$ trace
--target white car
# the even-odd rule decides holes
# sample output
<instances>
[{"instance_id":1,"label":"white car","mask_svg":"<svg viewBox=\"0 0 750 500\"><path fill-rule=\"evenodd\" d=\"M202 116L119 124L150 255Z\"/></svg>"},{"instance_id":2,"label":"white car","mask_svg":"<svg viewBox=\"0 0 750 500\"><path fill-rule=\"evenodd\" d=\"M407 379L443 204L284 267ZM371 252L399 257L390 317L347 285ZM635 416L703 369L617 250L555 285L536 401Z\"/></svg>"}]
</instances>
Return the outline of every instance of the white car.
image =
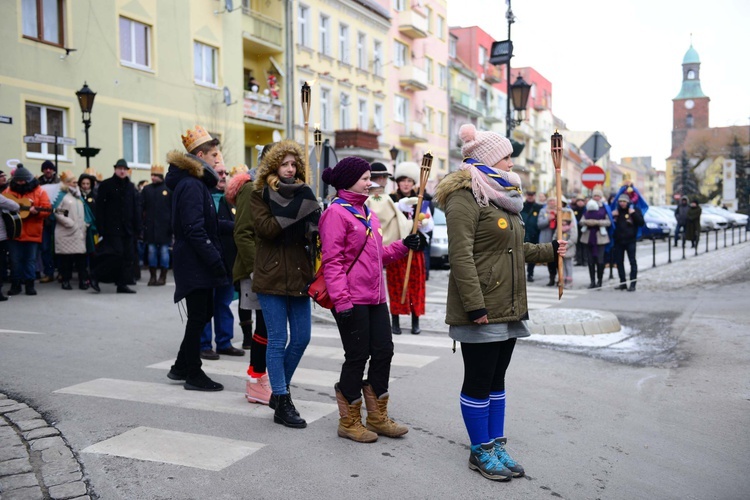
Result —
<instances>
[{"instance_id":1,"label":"white car","mask_svg":"<svg viewBox=\"0 0 750 500\"><path fill-rule=\"evenodd\" d=\"M748 221L748 215L741 214L732 212L726 209L710 205L701 205L703 213L708 213L722 217L728 220L730 227L742 227L747 225Z\"/></svg>"},{"instance_id":2,"label":"white car","mask_svg":"<svg viewBox=\"0 0 750 500\"><path fill-rule=\"evenodd\" d=\"M709 231L723 229L728 227L729 223L727 219L718 215L708 213L702 210L700 221L701 227L701 231ZM676 209L676 205L663 205L656 208L659 208L671 210L673 216Z\"/></svg>"}]
</instances>

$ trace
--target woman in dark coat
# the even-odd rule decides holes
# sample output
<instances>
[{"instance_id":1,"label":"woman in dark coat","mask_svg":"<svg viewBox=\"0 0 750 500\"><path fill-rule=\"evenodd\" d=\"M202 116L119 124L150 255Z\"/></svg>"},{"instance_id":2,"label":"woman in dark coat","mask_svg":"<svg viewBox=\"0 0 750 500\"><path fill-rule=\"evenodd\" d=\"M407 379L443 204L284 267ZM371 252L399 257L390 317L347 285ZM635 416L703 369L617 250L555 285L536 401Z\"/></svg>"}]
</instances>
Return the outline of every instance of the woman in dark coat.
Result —
<instances>
[{"instance_id":1,"label":"woman in dark coat","mask_svg":"<svg viewBox=\"0 0 750 500\"><path fill-rule=\"evenodd\" d=\"M690 204L687 214L686 235L686 239L691 242L691 248L697 246L699 239L701 230L700 221L702 210L696 201L692 200Z\"/></svg>"},{"instance_id":2,"label":"woman in dark coat","mask_svg":"<svg viewBox=\"0 0 750 500\"><path fill-rule=\"evenodd\" d=\"M201 334L206 323L211 319L213 312L213 288L228 285L228 273L222 258L222 248L219 240L217 215L209 189L217 184L218 177L214 170L198 156L172 151L168 156L169 167L165 183L173 191L172 224L175 240L173 251L175 288L174 301L178 302L185 298L188 319L186 324L185 333L177 358L168 375L171 380L184 380L186 390L221 391L223 386L213 381L202 371L199 352Z\"/></svg>"}]
</instances>

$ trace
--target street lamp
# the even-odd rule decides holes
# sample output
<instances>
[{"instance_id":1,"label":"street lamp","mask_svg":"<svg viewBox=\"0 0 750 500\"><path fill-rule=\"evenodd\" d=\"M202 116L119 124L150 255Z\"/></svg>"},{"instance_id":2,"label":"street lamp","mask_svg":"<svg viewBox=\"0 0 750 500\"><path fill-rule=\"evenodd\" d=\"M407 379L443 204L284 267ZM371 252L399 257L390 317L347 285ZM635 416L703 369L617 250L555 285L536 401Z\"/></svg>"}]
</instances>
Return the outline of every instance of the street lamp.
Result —
<instances>
[{"instance_id":1,"label":"street lamp","mask_svg":"<svg viewBox=\"0 0 750 500\"><path fill-rule=\"evenodd\" d=\"M517 120L512 120L514 126L519 125L525 117L525 113L530 92L531 85L525 81L519 73L515 82L510 86L510 90L513 106L519 117Z\"/></svg>"},{"instance_id":2,"label":"street lamp","mask_svg":"<svg viewBox=\"0 0 750 500\"><path fill-rule=\"evenodd\" d=\"M75 93L78 99L82 113L85 130L85 136L86 144L85 148L75 148L76 152L80 155L86 158L86 169L90 168L89 162L90 157L96 156L100 150L99 148L89 148L89 129L91 125L91 113L93 106L96 93L91 90L85 82L83 87Z\"/></svg>"}]
</instances>

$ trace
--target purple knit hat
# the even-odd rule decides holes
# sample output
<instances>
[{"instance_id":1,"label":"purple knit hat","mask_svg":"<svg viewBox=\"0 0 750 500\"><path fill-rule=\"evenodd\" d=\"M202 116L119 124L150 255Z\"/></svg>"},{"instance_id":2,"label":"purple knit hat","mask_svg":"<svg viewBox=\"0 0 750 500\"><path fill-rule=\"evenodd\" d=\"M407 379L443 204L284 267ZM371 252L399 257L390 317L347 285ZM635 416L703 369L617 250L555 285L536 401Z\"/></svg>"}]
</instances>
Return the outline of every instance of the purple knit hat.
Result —
<instances>
[{"instance_id":1,"label":"purple knit hat","mask_svg":"<svg viewBox=\"0 0 750 500\"><path fill-rule=\"evenodd\" d=\"M333 168L327 168L323 171L322 178L324 182L331 185L338 190L343 189L347 189L353 186L360 178L364 173L371 170L370 164L365 160L361 158L352 156L353 157L347 157L338 162Z\"/></svg>"}]
</instances>

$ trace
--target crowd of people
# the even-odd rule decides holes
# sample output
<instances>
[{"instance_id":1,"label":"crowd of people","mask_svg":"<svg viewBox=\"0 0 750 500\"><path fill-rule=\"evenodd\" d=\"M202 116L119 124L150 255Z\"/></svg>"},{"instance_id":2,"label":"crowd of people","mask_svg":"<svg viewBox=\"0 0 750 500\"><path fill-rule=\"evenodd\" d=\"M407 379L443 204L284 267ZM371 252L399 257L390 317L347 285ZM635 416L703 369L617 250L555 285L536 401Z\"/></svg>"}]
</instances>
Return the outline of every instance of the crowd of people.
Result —
<instances>
[{"instance_id":1,"label":"crowd of people","mask_svg":"<svg viewBox=\"0 0 750 500\"><path fill-rule=\"evenodd\" d=\"M438 184L434 198L420 195L420 166L413 162L400 162L392 176L384 164L349 156L322 172L322 180L336 190L324 208L306 183L308 164L300 145L289 139L264 146L258 157L259 167L250 171L243 165L227 169L218 141L199 125L181 137L184 150L167 154L167 167L152 165L150 183L133 185L125 159L116 160L112 177L103 181L90 171L77 178L46 161L38 178L19 163L9 179L0 171L0 209L21 219L19 234L10 234L15 226L0 223L0 285L6 279L6 253L10 258L10 295L36 295L35 282L59 282L64 290L71 290L75 268L80 289L101 292L100 283L115 283L117 293L131 294L142 265L149 270L148 286L163 286L173 269L175 303L184 301L187 316L182 341L167 376L192 391L221 391L225 387L207 376L202 363L250 352L245 391L246 401L271 407L274 422L292 428L307 427L291 396L293 377L311 339L311 301L306 290L320 266L345 354L339 379L333 388L339 409L338 436L367 444L383 436L399 438L409 430L389 416L391 358L394 354L392 335L402 333L400 316L410 316L412 334L420 334L419 318L425 314L425 291L429 265L425 258L435 206L445 210L451 267L445 319L452 339L460 344L465 373L458 400L470 443L469 467L489 479L503 481L526 474L523 467L508 454L505 429L506 375L517 339L529 336L526 282L533 282L536 264L547 264L550 286L556 285L558 255L563 257L565 287L572 284L572 265L588 265L591 288L601 287L606 264L616 263L622 289L636 290L635 240L643 219L637 189L625 185L609 204L597 188L591 198L562 199L562 239L557 239L557 199L551 195L538 204L534 188L523 191L519 176L512 171L512 144L501 135L466 125L460 128L464 161ZM237 298L242 350L232 346L235 318L229 305ZM626 254L631 264L628 288L623 263ZM695 215L685 208L686 225ZM392 193L385 193L390 182L396 186Z\"/></svg>"}]
</instances>

